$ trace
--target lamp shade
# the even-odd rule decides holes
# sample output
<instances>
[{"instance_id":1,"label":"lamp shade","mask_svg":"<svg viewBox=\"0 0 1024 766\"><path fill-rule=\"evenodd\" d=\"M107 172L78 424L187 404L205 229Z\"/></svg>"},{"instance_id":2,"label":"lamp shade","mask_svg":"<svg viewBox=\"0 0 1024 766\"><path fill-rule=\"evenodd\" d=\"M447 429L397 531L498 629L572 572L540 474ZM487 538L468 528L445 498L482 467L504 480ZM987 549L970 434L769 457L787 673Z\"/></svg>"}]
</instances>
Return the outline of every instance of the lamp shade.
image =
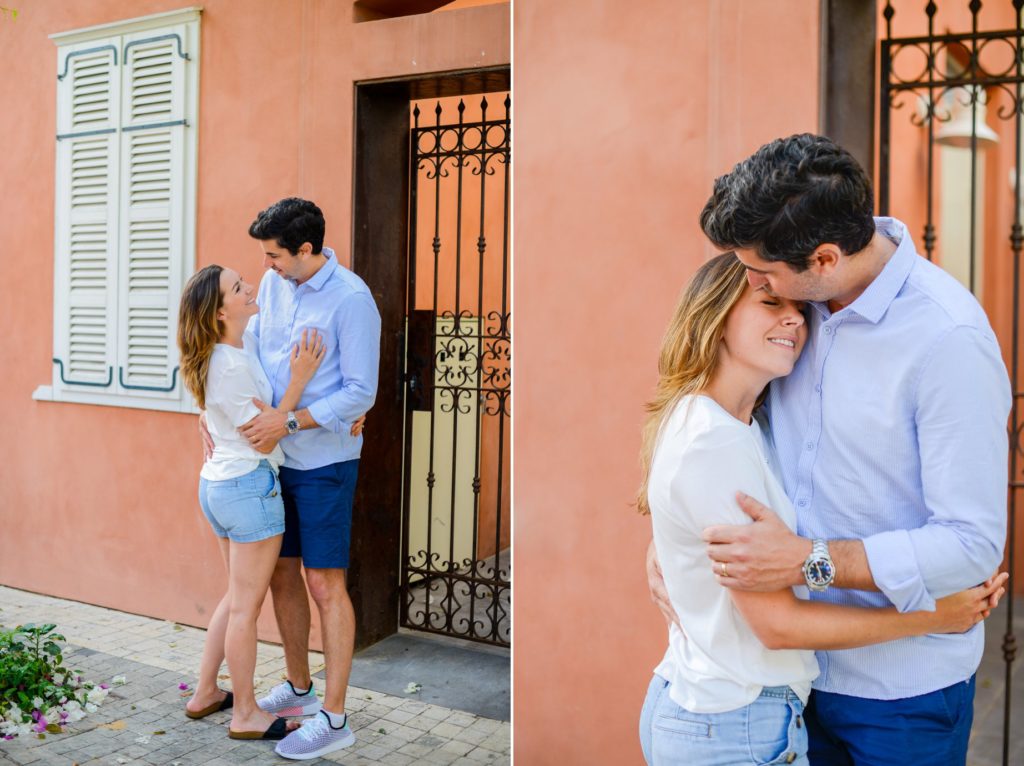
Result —
<instances>
[{"instance_id":1,"label":"lamp shade","mask_svg":"<svg viewBox=\"0 0 1024 766\"><path fill-rule=\"evenodd\" d=\"M982 100L978 99L973 109L970 105L962 107L951 120L941 125L936 132L935 139L941 145L959 148L971 148L972 132L976 139L978 148L985 148L997 144L999 140L998 135L988 125L986 120L987 106ZM973 132L972 129L972 115L973 117Z\"/></svg>"}]
</instances>

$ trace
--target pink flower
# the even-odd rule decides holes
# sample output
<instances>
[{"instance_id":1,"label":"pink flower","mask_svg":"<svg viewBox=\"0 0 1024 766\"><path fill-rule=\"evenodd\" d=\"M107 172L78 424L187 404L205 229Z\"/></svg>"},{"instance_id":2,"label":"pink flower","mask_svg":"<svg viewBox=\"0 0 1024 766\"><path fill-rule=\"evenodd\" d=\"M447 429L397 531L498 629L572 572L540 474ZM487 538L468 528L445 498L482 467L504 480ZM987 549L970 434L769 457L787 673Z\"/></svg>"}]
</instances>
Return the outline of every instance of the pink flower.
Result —
<instances>
[{"instance_id":1,"label":"pink flower","mask_svg":"<svg viewBox=\"0 0 1024 766\"><path fill-rule=\"evenodd\" d=\"M38 733L43 733L46 731L47 723L48 723L46 718L39 713L37 720L37 724L31 728ZM34 713L33 715L34 717L38 714Z\"/></svg>"},{"instance_id":2,"label":"pink flower","mask_svg":"<svg viewBox=\"0 0 1024 766\"><path fill-rule=\"evenodd\" d=\"M4 738L6 740L13 740L15 737L15 735L7 734L9 735L5 735Z\"/></svg>"},{"instance_id":3,"label":"pink flower","mask_svg":"<svg viewBox=\"0 0 1024 766\"><path fill-rule=\"evenodd\" d=\"M105 683L101 683L98 687L105 690L110 688L110 686L109 685Z\"/></svg>"},{"instance_id":4,"label":"pink flower","mask_svg":"<svg viewBox=\"0 0 1024 766\"><path fill-rule=\"evenodd\" d=\"M178 688L180 689L178 690L184 691L188 690L190 688L188 684L186 683L180 683Z\"/></svg>"}]
</instances>

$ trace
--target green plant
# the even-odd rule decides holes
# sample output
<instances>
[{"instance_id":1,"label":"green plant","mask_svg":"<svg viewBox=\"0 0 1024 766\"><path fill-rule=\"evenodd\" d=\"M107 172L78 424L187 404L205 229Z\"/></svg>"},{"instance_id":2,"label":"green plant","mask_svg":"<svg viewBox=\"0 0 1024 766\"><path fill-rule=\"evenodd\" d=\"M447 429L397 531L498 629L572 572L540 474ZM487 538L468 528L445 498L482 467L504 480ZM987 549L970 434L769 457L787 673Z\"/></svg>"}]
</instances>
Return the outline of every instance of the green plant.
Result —
<instances>
[{"instance_id":1,"label":"green plant","mask_svg":"<svg viewBox=\"0 0 1024 766\"><path fill-rule=\"evenodd\" d=\"M84 681L78 673L65 667L60 643L67 639L57 632L54 624L27 624L8 631L0 631L0 734L7 740L18 734L34 731L42 737L45 732L60 732L62 724L69 720L78 720L102 701L106 694L106 685L99 687Z\"/></svg>"}]
</instances>

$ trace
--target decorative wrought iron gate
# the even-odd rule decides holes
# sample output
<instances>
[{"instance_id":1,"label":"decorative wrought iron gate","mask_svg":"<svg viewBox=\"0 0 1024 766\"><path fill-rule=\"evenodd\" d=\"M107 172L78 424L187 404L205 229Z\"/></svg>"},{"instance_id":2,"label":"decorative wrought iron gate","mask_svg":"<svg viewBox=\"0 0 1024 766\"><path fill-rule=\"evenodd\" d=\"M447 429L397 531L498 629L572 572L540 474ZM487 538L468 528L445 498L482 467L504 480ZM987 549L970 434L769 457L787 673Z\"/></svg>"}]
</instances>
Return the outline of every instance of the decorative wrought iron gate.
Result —
<instances>
[{"instance_id":1,"label":"decorative wrought iron gate","mask_svg":"<svg viewBox=\"0 0 1024 766\"><path fill-rule=\"evenodd\" d=\"M510 645L510 425L511 369L509 239L510 97L506 94L488 94L469 103L459 98L454 121L442 107L455 99L438 100L431 116L415 104L411 134L409 252L405 374L406 387L401 592L401 626L504 646Z\"/></svg>"},{"instance_id":2,"label":"decorative wrought iron gate","mask_svg":"<svg viewBox=\"0 0 1024 766\"><path fill-rule=\"evenodd\" d=\"M1009 594L1014 593L1016 513L1024 483L1024 416L1020 407L1024 391L1020 368L1022 216L1022 141L1024 137L1024 25L1022 19L1023 0L1005 0L1004 12L1016 16L1013 28L994 31L980 31L981 0L972 0L957 9L963 17L970 16L970 32L936 33L938 5L929 1L924 7L928 34L909 37L893 37L894 8L890 1L883 8L887 32L881 43L879 206L881 215L889 215L893 157L893 129L904 131L901 138L906 138L906 126L893 122L899 113L927 137L920 136L925 178L911 179L926 196L922 243L929 260L939 251L939 263L949 269L953 254L941 252L942 229L964 212L948 208L936 212L935 206L949 190L950 168L962 167L961 177L970 176L966 226L960 223L967 259L958 270L960 279L977 295L982 288L981 271L986 265L1013 281L1008 317L992 317L1009 362L1014 399L1010 418L1010 480L1008 490L1008 566L1010 574ZM1009 161L1013 210L997 246L985 247L985 228L993 226L994 216L979 215L986 189L995 191L994 199L1005 202L1008 196L998 172L993 184L981 184L984 146L1004 140ZM1005 672L1002 764L1009 766L1012 663L1016 656L1013 598L1006 598L1007 621L1002 643ZM988 116L1001 121L999 134L988 125ZM910 25L923 29L925 19L915 18ZM949 147L960 152L959 156L948 152Z\"/></svg>"}]
</instances>

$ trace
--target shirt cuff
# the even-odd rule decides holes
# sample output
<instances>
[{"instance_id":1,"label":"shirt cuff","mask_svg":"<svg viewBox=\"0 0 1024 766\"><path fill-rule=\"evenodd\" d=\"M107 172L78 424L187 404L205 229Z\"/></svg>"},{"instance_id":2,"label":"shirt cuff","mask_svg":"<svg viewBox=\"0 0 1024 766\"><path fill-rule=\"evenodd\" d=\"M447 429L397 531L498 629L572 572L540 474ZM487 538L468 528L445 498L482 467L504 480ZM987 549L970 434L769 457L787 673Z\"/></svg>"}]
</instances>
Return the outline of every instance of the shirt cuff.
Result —
<instances>
[{"instance_id":1,"label":"shirt cuff","mask_svg":"<svg viewBox=\"0 0 1024 766\"><path fill-rule=\"evenodd\" d=\"M311 403L307 408L311 417L322 428L338 433L342 424L335 416L326 398L322 398Z\"/></svg>"},{"instance_id":2,"label":"shirt cuff","mask_svg":"<svg viewBox=\"0 0 1024 766\"><path fill-rule=\"evenodd\" d=\"M918 567L912 542L908 530L894 530L874 535L863 540L864 547L874 582L879 589L900 612L921 611L935 611L935 600L926 589Z\"/></svg>"}]
</instances>

